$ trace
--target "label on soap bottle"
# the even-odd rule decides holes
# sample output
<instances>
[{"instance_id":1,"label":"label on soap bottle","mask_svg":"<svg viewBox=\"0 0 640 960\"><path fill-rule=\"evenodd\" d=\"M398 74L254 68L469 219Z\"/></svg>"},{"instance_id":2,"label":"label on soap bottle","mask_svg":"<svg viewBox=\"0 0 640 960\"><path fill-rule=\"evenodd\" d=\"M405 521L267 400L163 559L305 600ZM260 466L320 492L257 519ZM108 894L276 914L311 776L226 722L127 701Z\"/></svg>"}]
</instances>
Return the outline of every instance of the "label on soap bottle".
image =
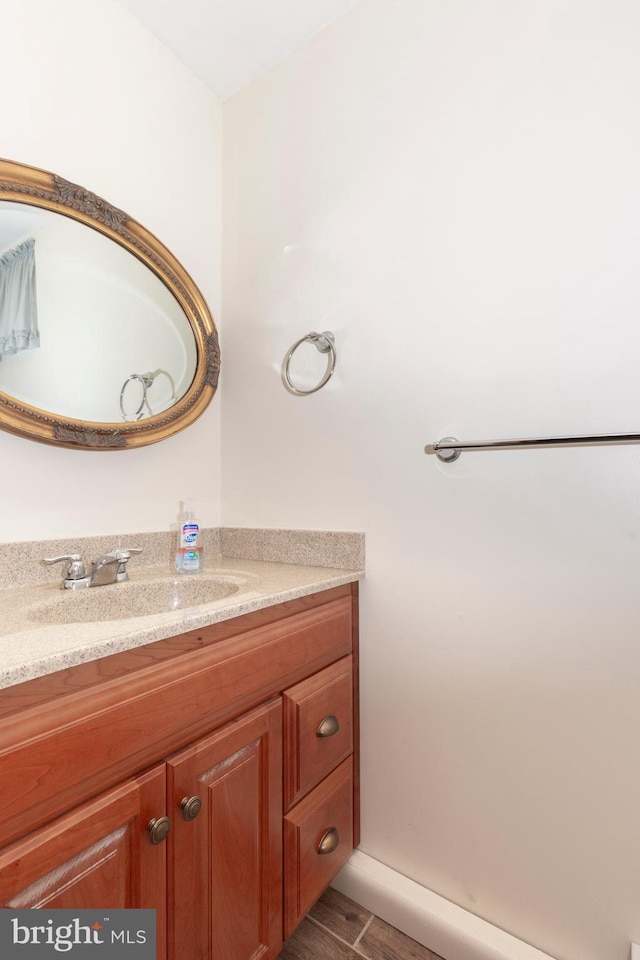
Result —
<instances>
[{"instance_id":1,"label":"label on soap bottle","mask_svg":"<svg viewBox=\"0 0 640 960\"><path fill-rule=\"evenodd\" d=\"M197 549L188 549L183 551L182 556L182 570L186 572L194 572L200 570L200 551Z\"/></svg>"},{"instance_id":2,"label":"label on soap bottle","mask_svg":"<svg viewBox=\"0 0 640 960\"><path fill-rule=\"evenodd\" d=\"M193 522L187 522L182 525L181 532L181 542L180 546L184 548L192 548L196 546L199 532L199 527L197 523Z\"/></svg>"}]
</instances>

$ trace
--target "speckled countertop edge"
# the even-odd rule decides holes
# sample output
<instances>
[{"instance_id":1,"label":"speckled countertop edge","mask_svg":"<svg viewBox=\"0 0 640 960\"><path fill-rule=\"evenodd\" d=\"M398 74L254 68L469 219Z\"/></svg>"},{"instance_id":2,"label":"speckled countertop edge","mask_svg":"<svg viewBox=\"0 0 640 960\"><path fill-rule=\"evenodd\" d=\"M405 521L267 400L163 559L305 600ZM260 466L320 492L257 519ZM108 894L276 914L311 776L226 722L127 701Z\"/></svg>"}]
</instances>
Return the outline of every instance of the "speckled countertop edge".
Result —
<instances>
[{"instance_id":1,"label":"speckled countertop edge","mask_svg":"<svg viewBox=\"0 0 640 960\"><path fill-rule=\"evenodd\" d=\"M221 600L140 617L67 624L38 624L29 619L28 609L39 603L68 599L55 582L0 590L0 610L2 614L2 626L0 630L0 689L82 663L101 658L293 599L363 579L364 570L247 559L218 557L206 563L203 576L221 576L235 578L241 582L238 592ZM172 577L165 565L137 571L131 570L131 583L162 578L170 581ZM92 588L96 591L116 591L127 584Z\"/></svg>"}]
</instances>

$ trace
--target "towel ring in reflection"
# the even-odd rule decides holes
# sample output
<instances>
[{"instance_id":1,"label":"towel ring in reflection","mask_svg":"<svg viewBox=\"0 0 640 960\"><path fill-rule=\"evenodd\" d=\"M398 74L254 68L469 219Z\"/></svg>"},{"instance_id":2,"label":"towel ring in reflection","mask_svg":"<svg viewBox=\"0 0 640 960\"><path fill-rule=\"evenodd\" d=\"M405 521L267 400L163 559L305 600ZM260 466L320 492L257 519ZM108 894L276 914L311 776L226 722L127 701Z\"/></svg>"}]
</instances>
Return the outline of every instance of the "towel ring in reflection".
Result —
<instances>
[{"instance_id":1,"label":"towel ring in reflection","mask_svg":"<svg viewBox=\"0 0 640 960\"><path fill-rule=\"evenodd\" d=\"M171 385L172 395L172 399L176 399L175 384L173 378L167 371L160 369L154 371L150 371L144 374L132 374L125 380L120 393L120 406L122 417L124 422L138 421L142 418L145 406L149 416L153 416L153 412L149 404L147 391L153 385L156 378L159 374L163 374L167 376ZM126 389L129 383L134 380L140 382L142 389L142 398L139 406L132 418L128 416L124 408L124 397Z\"/></svg>"},{"instance_id":2,"label":"towel ring in reflection","mask_svg":"<svg viewBox=\"0 0 640 960\"><path fill-rule=\"evenodd\" d=\"M336 361L335 337L329 330L322 333L311 332L296 341L286 354L283 365L283 380L286 388L293 394L299 396L310 395L321 389L328 381L334 372ZM290 373L290 363L293 355L300 345L306 341L314 344L320 353L328 355L326 371L318 384L310 389L301 389L295 386L291 380Z\"/></svg>"}]
</instances>

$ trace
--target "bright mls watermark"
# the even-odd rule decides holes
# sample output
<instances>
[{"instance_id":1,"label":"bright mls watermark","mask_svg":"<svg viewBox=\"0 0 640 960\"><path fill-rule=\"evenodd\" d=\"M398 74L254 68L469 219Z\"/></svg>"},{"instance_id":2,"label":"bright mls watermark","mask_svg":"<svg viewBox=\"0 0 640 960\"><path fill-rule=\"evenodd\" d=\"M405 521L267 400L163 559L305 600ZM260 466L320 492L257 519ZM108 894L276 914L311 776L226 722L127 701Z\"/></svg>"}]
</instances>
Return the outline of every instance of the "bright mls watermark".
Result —
<instances>
[{"instance_id":1,"label":"bright mls watermark","mask_svg":"<svg viewBox=\"0 0 640 960\"><path fill-rule=\"evenodd\" d=\"M22 910L0 909L0 957L10 960L46 960L50 958L68 957L72 960L156 960L156 912L150 909L76 910L48 909Z\"/></svg>"}]
</instances>

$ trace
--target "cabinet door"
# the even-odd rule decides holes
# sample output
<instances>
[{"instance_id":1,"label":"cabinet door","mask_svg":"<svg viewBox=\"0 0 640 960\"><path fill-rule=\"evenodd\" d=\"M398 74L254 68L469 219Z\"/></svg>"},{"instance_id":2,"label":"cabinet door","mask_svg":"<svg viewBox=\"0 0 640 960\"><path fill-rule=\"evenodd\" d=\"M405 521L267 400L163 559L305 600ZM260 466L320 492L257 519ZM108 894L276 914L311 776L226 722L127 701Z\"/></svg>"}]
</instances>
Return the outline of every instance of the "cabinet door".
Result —
<instances>
[{"instance_id":1,"label":"cabinet door","mask_svg":"<svg viewBox=\"0 0 640 960\"><path fill-rule=\"evenodd\" d=\"M74 909L145 908L156 909L158 960L165 956L166 906L166 843L152 845L146 828L150 820L165 815L165 767L160 765L147 773L110 790L0 851L0 906L7 908L61 908Z\"/></svg>"},{"instance_id":2,"label":"cabinet door","mask_svg":"<svg viewBox=\"0 0 640 960\"><path fill-rule=\"evenodd\" d=\"M204 738L168 760L168 795L174 827L169 838L169 957L173 960L273 960L282 946L282 760L281 703L279 699L257 709Z\"/></svg>"}]
</instances>

